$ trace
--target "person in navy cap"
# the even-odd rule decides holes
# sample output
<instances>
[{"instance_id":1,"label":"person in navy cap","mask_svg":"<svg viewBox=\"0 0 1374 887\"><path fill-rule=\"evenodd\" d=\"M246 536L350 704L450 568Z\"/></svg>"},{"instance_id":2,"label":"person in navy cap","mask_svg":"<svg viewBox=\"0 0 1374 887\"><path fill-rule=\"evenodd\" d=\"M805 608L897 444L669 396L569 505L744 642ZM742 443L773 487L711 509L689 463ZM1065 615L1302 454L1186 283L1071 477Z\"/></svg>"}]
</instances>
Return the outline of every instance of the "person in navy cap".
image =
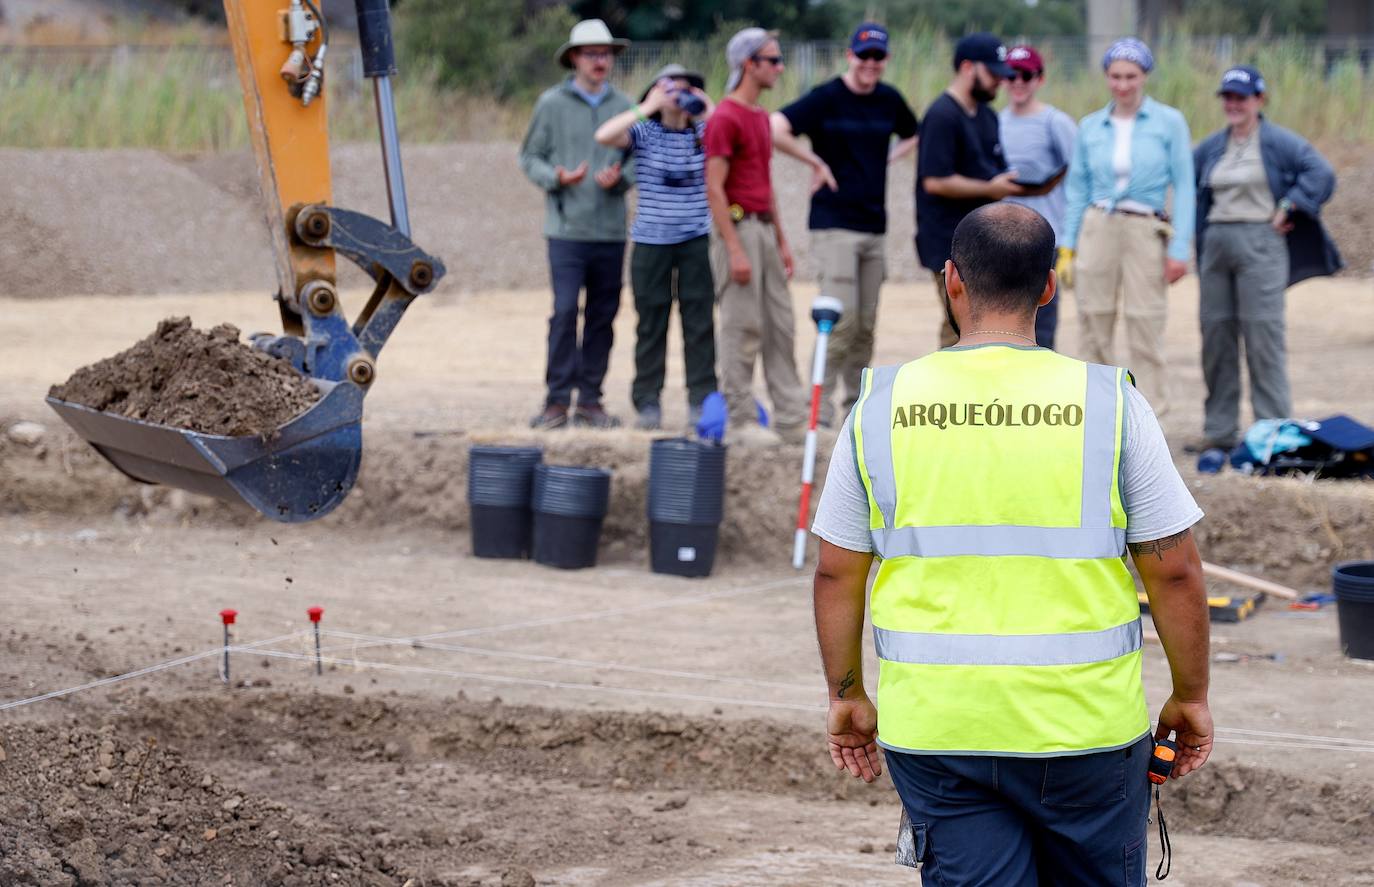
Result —
<instances>
[{"instance_id":1,"label":"person in navy cap","mask_svg":"<svg viewBox=\"0 0 1374 887\"><path fill-rule=\"evenodd\" d=\"M1011 75L1006 45L990 33L977 33L962 38L956 45L953 62L955 75L946 90L927 108L922 123L916 174L916 247L920 264L932 272L937 297L945 316L938 341L941 348L953 345L959 340L948 311L943 270L950 253L954 230L966 215L981 206L1009 197L1035 193L1015 183L1017 172L1008 169L1000 142L998 116L989 106L1005 78Z\"/></svg>"},{"instance_id":2,"label":"person in navy cap","mask_svg":"<svg viewBox=\"0 0 1374 887\"><path fill-rule=\"evenodd\" d=\"M1343 266L1340 255L1319 221L1320 208L1334 193L1335 177L1331 166L1309 141L1263 118L1267 86L1258 69L1237 65L1223 74L1218 91L1227 125L1200 143L1193 154L1197 189L1196 234L1200 284L1201 362L1207 390L1199 470L1216 471L1224 464L1226 451L1237 443L1241 382L1239 353L1242 340L1249 372L1251 403L1255 420L1292 416L1292 402L1286 365L1285 287L1313 276L1332 274Z\"/></svg>"},{"instance_id":3,"label":"person in navy cap","mask_svg":"<svg viewBox=\"0 0 1374 887\"><path fill-rule=\"evenodd\" d=\"M846 56L849 67L844 74L818 86L770 117L775 148L807 163L814 170L809 220L812 250L820 266L820 292L841 299L845 308L829 339L825 378L819 420L826 427L834 424L836 410L833 397L839 383L844 383L843 409L846 414L858 398L862 369L871 364L881 284L885 276L886 186L887 166L915 150L919 121L900 92L881 80L888 61L888 32L881 24L866 21L854 30ZM809 147L798 136L809 138Z\"/></svg>"}]
</instances>

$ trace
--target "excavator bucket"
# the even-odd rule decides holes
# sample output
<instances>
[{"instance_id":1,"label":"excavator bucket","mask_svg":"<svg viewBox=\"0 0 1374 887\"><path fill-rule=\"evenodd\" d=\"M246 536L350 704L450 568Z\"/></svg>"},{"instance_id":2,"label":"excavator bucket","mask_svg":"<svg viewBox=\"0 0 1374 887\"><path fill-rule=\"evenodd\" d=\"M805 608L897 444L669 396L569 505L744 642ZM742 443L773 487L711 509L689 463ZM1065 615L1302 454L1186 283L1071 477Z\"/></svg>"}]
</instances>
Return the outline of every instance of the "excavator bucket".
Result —
<instances>
[{"instance_id":1,"label":"excavator bucket","mask_svg":"<svg viewBox=\"0 0 1374 887\"><path fill-rule=\"evenodd\" d=\"M354 483L361 463L361 428L363 390L348 381L335 383L317 382L324 395L313 406L284 425L269 440L259 436L233 437L201 433L132 419L49 397L47 403L82 437L124 474L140 482L169 485L231 501L242 501L270 519L290 523L309 521L324 516L341 503Z\"/></svg>"},{"instance_id":2,"label":"excavator bucket","mask_svg":"<svg viewBox=\"0 0 1374 887\"><path fill-rule=\"evenodd\" d=\"M412 300L432 290L445 273L444 263L412 243L390 80L395 71L387 0L355 0L364 75L373 80L391 224L332 205L325 95L321 90L327 46L327 4L302 0L224 0L276 260L277 295L284 335L255 334L252 345L289 362L321 390L322 399L266 437L226 437L140 421L49 397L48 404L76 431L122 472L140 482L169 485L249 505L265 516L283 522L303 522L325 516L343 500L354 483L361 461L362 399L375 380L377 356ZM334 285L336 254L354 262L376 281L370 300L350 325Z\"/></svg>"}]
</instances>

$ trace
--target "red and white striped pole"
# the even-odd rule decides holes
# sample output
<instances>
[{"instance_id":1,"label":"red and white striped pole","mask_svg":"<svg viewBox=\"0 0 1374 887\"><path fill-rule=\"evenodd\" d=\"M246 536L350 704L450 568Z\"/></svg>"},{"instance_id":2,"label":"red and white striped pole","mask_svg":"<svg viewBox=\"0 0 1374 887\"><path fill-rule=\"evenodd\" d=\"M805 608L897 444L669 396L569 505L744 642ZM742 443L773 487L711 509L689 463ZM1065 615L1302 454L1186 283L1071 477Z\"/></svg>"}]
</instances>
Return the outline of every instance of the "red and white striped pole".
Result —
<instances>
[{"instance_id":1,"label":"red and white striped pole","mask_svg":"<svg viewBox=\"0 0 1374 887\"><path fill-rule=\"evenodd\" d=\"M812 387L808 428L806 438L797 524L794 538L793 567L800 570L804 565L807 545L808 522L816 456L818 415L822 396L829 336L842 315L843 305L838 298L820 295L812 303L811 315L817 326L818 331L813 362Z\"/></svg>"}]
</instances>

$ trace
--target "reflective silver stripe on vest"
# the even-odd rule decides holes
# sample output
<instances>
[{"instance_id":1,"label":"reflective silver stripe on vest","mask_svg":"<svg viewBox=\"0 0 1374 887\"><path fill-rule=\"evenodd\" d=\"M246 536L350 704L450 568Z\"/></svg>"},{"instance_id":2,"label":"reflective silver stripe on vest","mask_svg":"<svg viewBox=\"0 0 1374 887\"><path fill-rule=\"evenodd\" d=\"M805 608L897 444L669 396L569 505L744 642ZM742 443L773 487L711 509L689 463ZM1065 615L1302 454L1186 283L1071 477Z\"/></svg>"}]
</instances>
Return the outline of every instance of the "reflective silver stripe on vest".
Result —
<instances>
[{"instance_id":1,"label":"reflective silver stripe on vest","mask_svg":"<svg viewBox=\"0 0 1374 887\"><path fill-rule=\"evenodd\" d=\"M876 552L885 559L895 557L1018 556L1076 559L1106 559L1120 556L1125 547L1125 529L1109 527L1041 527L1008 525L994 526L909 527L871 530Z\"/></svg>"},{"instance_id":2,"label":"reflective silver stripe on vest","mask_svg":"<svg viewBox=\"0 0 1374 887\"><path fill-rule=\"evenodd\" d=\"M1137 620L1101 631L1089 632L1027 635L955 634L894 631L875 627L874 634L877 656L884 661L924 665L1059 666L1109 661L1140 650L1142 642L1141 622Z\"/></svg>"},{"instance_id":3,"label":"reflective silver stripe on vest","mask_svg":"<svg viewBox=\"0 0 1374 887\"><path fill-rule=\"evenodd\" d=\"M1110 527L1112 523L1112 482L1116 450L1117 412L1117 370L1113 367L1088 363L1085 405L1081 512L1080 527Z\"/></svg>"},{"instance_id":4,"label":"reflective silver stripe on vest","mask_svg":"<svg viewBox=\"0 0 1374 887\"><path fill-rule=\"evenodd\" d=\"M862 409L862 434L865 462L872 494L886 527L892 527L895 521L896 497L891 441L893 415L892 406L893 383L900 369L899 365L876 367L871 370L871 385Z\"/></svg>"}]
</instances>

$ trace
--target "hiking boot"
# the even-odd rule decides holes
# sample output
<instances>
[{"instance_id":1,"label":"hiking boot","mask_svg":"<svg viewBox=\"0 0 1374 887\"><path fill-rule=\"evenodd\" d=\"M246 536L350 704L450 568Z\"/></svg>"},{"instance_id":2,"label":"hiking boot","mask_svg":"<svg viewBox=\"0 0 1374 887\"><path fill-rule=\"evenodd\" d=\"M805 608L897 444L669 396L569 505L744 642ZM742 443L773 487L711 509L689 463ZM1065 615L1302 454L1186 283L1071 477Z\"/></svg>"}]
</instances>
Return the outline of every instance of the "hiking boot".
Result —
<instances>
[{"instance_id":1,"label":"hiking boot","mask_svg":"<svg viewBox=\"0 0 1374 887\"><path fill-rule=\"evenodd\" d=\"M568 423L568 406L559 404L548 404L543 412L530 420L530 428L546 430L552 430L565 427Z\"/></svg>"},{"instance_id":2,"label":"hiking boot","mask_svg":"<svg viewBox=\"0 0 1374 887\"><path fill-rule=\"evenodd\" d=\"M653 431L660 430L662 426L661 406L657 403L648 403L638 409L635 427L640 430Z\"/></svg>"},{"instance_id":3,"label":"hiking boot","mask_svg":"<svg viewBox=\"0 0 1374 887\"><path fill-rule=\"evenodd\" d=\"M621 420L611 415L599 404L583 405L579 404L573 416L573 423L575 427L584 427L600 429L609 429L621 427Z\"/></svg>"},{"instance_id":4,"label":"hiking boot","mask_svg":"<svg viewBox=\"0 0 1374 887\"><path fill-rule=\"evenodd\" d=\"M1210 474L1218 474L1226 464L1228 452L1222 448L1213 447L1202 452L1197 461L1197 469L1199 473Z\"/></svg>"}]
</instances>

